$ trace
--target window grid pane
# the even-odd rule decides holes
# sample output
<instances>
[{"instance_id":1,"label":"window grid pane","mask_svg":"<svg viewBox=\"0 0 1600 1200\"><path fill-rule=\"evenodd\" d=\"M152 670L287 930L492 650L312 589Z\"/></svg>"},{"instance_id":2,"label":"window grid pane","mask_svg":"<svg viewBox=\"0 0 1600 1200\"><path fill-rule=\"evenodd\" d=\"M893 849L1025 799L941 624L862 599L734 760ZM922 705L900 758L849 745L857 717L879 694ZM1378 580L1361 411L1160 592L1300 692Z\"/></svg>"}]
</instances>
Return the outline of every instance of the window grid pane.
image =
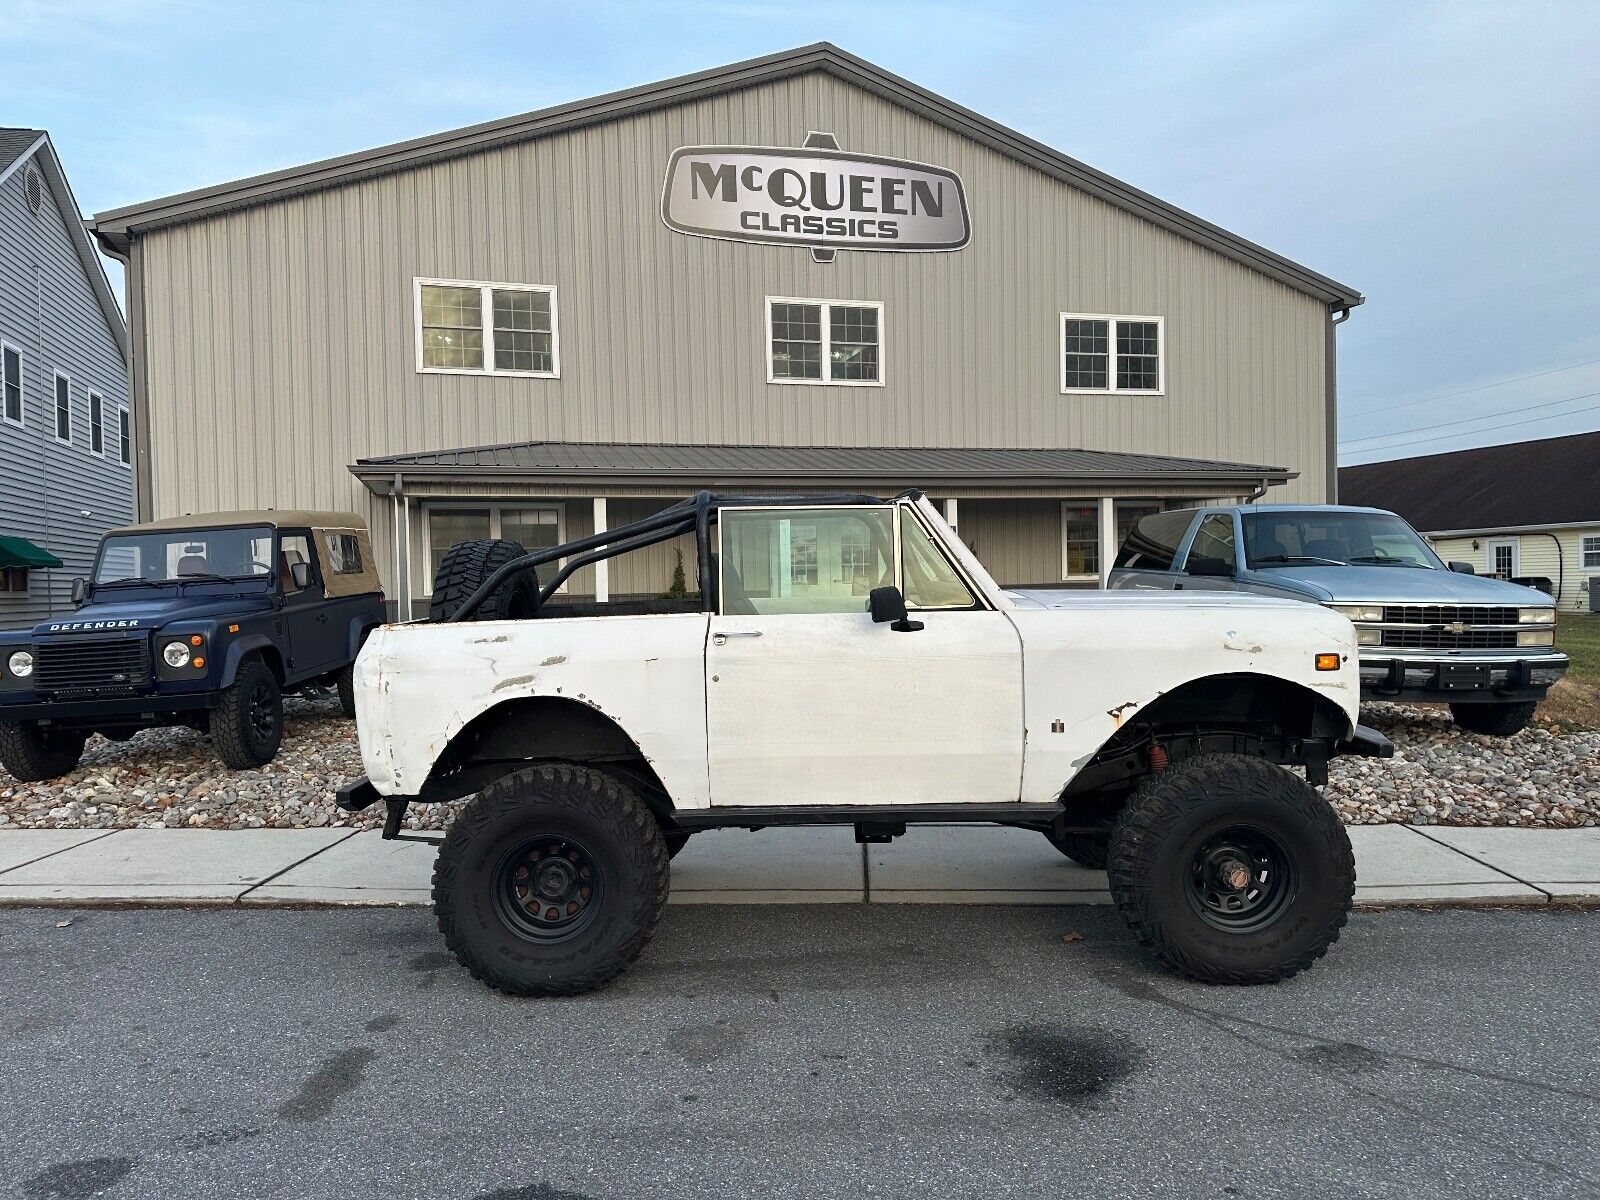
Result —
<instances>
[{"instance_id":1,"label":"window grid pane","mask_svg":"<svg viewBox=\"0 0 1600 1200\"><path fill-rule=\"evenodd\" d=\"M1584 536L1581 544L1583 569L1600 569L1600 536Z\"/></svg>"},{"instance_id":2,"label":"window grid pane","mask_svg":"<svg viewBox=\"0 0 1600 1200\"><path fill-rule=\"evenodd\" d=\"M421 289L423 332L423 366L428 367L454 369L482 369L484 364L482 294L479 288L442 285L423 285Z\"/></svg>"},{"instance_id":3,"label":"window grid pane","mask_svg":"<svg viewBox=\"0 0 1600 1200\"><path fill-rule=\"evenodd\" d=\"M130 426L129 412L125 409L121 409L118 414L119 430L119 451L120 461L126 465L131 463Z\"/></svg>"},{"instance_id":4,"label":"window grid pane","mask_svg":"<svg viewBox=\"0 0 1600 1200\"><path fill-rule=\"evenodd\" d=\"M1094 506L1074 506L1063 509L1064 537L1064 554L1063 577L1098 575L1098 508Z\"/></svg>"},{"instance_id":5,"label":"window grid pane","mask_svg":"<svg viewBox=\"0 0 1600 1200\"><path fill-rule=\"evenodd\" d=\"M830 337L830 377L835 380L856 381L877 381L879 377L879 337L878 312L876 308L842 306L829 306Z\"/></svg>"},{"instance_id":6,"label":"window grid pane","mask_svg":"<svg viewBox=\"0 0 1600 1200\"><path fill-rule=\"evenodd\" d=\"M495 364L496 370L554 373L553 326L549 292L534 290L493 289L493 305Z\"/></svg>"},{"instance_id":7,"label":"window grid pane","mask_svg":"<svg viewBox=\"0 0 1600 1200\"><path fill-rule=\"evenodd\" d=\"M89 412L91 447L92 452L98 454L103 453L104 445L104 433L103 400L98 394L91 392L89 396Z\"/></svg>"},{"instance_id":8,"label":"window grid pane","mask_svg":"<svg viewBox=\"0 0 1600 1200\"><path fill-rule=\"evenodd\" d=\"M772 339L771 352L772 375L776 379L805 379L820 380L822 376L822 305L774 303L771 310Z\"/></svg>"},{"instance_id":9,"label":"window grid pane","mask_svg":"<svg viewBox=\"0 0 1600 1200\"><path fill-rule=\"evenodd\" d=\"M1103 390L1109 388L1109 321L1066 317L1063 324L1064 384L1066 388Z\"/></svg>"},{"instance_id":10,"label":"window grid pane","mask_svg":"<svg viewBox=\"0 0 1600 1200\"><path fill-rule=\"evenodd\" d=\"M23 411L20 354L14 350L6 349L3 358L3 412L6 419L20 423L23 419Z\"/></svg>"},{"instance_id":11,"label":"window grid pane","mask_svg":"<svg viewBox=\"0 0 1600 1200\"><path fill-rule=\"evenodd\" d=\"M1154 391L1159 388L1159 326L1156 322L1119 321L1117 325L1118 389Z\"/></svg>"},{"instance_id":12,"label":"window grid pane","mask_svg":"<svg viewBox=\"0 0 1600 1200\"><path fill-rule=\"evenodd\" d=\"M55 415L56 437L62 441L70 441L71 435L70 404L70 383L66 377L55 376Z\"/></svg>"}]
</instances>

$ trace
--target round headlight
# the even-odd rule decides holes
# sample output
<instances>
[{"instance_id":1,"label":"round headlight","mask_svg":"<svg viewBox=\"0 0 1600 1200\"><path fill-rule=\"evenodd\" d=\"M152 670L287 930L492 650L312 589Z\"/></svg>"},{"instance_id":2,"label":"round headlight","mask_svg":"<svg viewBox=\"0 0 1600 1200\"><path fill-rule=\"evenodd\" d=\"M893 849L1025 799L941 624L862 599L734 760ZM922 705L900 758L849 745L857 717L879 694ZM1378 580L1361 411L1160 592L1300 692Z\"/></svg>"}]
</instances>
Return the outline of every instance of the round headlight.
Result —
<instances>
[{"instance_id":1,"label":"round headlight","mask_svg":"<svg viewBox=\"0 0 1600 1200\"><path fill-rule=\"evenodd\" d=\"M178 668L185 666L190 660L190 650L181 640L167 643L162 652L163 659L169 667Z\"/></svg>"},{"instance_id":2,"label":"round headlight","mask_svg":"<svg viewBox=\"0 0 1600 1200\"><path fill-rule=\"evenodd\" d=\"M11 674L19 678L25 678L32 674L34 663L32 654L27 651L17 651L11 655L8 661L8 668Z\"/></svg>"}]
</instances>

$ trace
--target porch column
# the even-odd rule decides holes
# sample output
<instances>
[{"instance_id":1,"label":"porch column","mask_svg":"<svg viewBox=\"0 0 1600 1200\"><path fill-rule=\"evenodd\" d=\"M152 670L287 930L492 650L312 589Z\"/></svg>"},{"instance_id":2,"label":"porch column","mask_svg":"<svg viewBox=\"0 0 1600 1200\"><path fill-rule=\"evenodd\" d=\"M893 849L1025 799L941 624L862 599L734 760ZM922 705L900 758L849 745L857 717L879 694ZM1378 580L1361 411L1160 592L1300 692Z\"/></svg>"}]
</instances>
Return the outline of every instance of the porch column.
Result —
<instances>
[{"instance_id":1,"label":"porch column","mask_svg":"<svg viewBox=\"0 0 1600 1200\"><path fill-rule=\"evenodd\" d=\"M602 558L593 564L596 603L606 603L609 599L609 559ZM596 497L592 499L593 511L593 533L598 534L607 530L607 500L603 497Z\"/></svg>"},{"instance_id":2,"label":"porch column","mask_svg":"<svg viewBox=\"0 0 1600 1200\"><path fill-rule=\"evenodd\" d=\"M958 530L958 503L956 497L945 498L943 507L945 520L951 526L952 530Z\"/></svg>"},{"instance_id":3,"label":"porch column","mask_svg":"<svg viewBox=\"0 0 1600 1200\"><path fill-rule=\"evenodd\" d=\"M1102 497L1099 501L1099 587L1104 590L1107 586L1112 562L1119 548L1116 539L1115 500L1111 497Z\"/></svg>"}]
</instances>

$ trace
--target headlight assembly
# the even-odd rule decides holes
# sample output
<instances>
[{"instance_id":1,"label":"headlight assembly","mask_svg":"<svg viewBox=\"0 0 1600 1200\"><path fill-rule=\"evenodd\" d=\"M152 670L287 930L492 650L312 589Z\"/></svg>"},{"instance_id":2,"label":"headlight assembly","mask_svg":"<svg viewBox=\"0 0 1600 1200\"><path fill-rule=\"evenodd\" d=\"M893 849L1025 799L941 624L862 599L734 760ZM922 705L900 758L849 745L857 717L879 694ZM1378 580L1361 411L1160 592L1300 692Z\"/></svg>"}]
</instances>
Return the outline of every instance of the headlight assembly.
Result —
<instances>
[{"instance_id":1,"label":"headlight assembly","mask_svg":"<svg viewBox=\"0 0 1600 1200\"><path fill-rule=\"evenodd\" d=\"M190 659L190 649L183 641L173 641L166 644L162 651L162 659L169 667L180 668L186 665Z\"/></svg>"},{"instance_id":2,"label":"headlight assembly","mask_svg":"<svg viewBox=\"0 0 1600 1200\"><path fill-rule=\"evenodd\" d=\"M12 652L7 663L7 668L12 675L18 678L27 678L33 673L34 665L33 655L28 650Z\"/></svg>"},{"instance_id":3,"label":"headlight assembly","mask_svg":"<svg viewBox=\"0 0 1600 1200\"><path fill-rule=\"evenodd\" d=\"M1333 604L1328 606L1345 616L1353 622L1381 622L1383 618L1383 610L1382 606Z\"/></svg>"},{"instance_id":4,"label":"headlight assembly","mask_svg":"<svg viewBox=\"0 0 1600 1200\"><path fill-rule=\"evenodd\" d=\"M1520 630L1517 635L1517 646L1522 647L1550 647L1554 645L1554 629L1536 629L1534 630Z\"/></svg>"},{"instance_id":5,"label":"headlight assembly","mask_svg":"<svg viewBox=\"0 0 1600 1200\"><path fill-rule=\"evenodd\" d=\"M1555 608L1542 608L1519 608L1518 618L1520 624L1553 624L1555 620Z\"/></svg>"}]
</instances>

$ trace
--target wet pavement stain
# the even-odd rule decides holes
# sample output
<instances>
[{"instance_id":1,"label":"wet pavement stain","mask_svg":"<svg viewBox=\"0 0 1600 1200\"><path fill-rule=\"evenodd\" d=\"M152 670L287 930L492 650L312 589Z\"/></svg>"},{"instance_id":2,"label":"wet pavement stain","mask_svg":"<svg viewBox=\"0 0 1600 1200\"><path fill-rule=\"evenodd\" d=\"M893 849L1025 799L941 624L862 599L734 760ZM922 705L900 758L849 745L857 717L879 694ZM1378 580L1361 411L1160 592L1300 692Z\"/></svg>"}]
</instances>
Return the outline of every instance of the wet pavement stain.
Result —
<instances>
[{"instance_id":1,"label":"wet pavement stain","mask_svg":"<svg viewBox=\"0 0 1600 1200\"><path fill-rule=\"evenodd\" d=\"M128 1156L94 1158L54 1164L21 1183L21 1194L29 1200L88 1200L116 1184L133 1169L136 1159Z\"/></svg>"},{"instance_id":2,"label":"wet pavement stain","mask_svg":"<svg viewBox=\"0 0 1600 1200\"><path fill-rule=\"evenodd\" d=\"M472 1200L595 1200L587 1194L559 1189L545 1183L537 1183L528 1185L508 1187L480 1194Z\"/></svg>"},{"instance_id":3,"label":"wet pavement stain","mask_svg":"<svg viewBox=\"0 0 1600 1200\"><path fill-rule=\"evenodd\" d=\"M1382 1068L1386 1061L1383 1055L1366 1047L1351 1043L1327 1043L1312 1046L1291 1052L1290 1057L1300 1062L1328 1071L1345 1075L1365 1074Z\"/></svg>"},{"instance_id":4,"label":"wet pavement stain","mask_svg":"<svg viewBox=\"0 0 1600 1200\"><path fill-rule=\"evenodd\" d=\"M400 1024L401 1018L398 1014L385 1014L369 1020L364 1027L368 1032L384 1032L394 1028Z\"/></svg>"},{"instance_id":5,"label":"wet pavement stain","mask_svg":"<svg viewBox=\"0 0 1600 1200\"><path fill-rule=\"evenodd\" d=\"M1116 1084L1132 1075L1144 1053L1128 1036L1108 1030L1049 1025L1025 1024L1002 1029L991 1038L990 1050L1009 1059L1003 1080L1026 1098L1091 1109Z\"/></svg>"},{"instance_id":6,"label":"wet pavement stain","mask_svg":"<svg viewBox=\"0 0 1600 1200\"><path fill-rule=\"evenodd\" d=\"M732 1056L750 1044L749 1034L719 1022L711 1024L686 1026L675 1031L668 1040L669 1048L690 1065L706 1066Z\"/></svg>"},{"instance_id":7,"label":"wet pavement stain","mask_svg":"<svg viewBox=\"0 0 1600 1200\"><path fill-rule=\"evenodd\" d=\"M324 1060L313 1074L304 1081L294 1096L278 1108L278 1116L285 1121L306 1122L321 1120L329 1116L339 1098L355 1089L361 1081L366 1067L377 1056L370 1047L357 1047L337 1053Z\"/></svg>"}]
</instances>

